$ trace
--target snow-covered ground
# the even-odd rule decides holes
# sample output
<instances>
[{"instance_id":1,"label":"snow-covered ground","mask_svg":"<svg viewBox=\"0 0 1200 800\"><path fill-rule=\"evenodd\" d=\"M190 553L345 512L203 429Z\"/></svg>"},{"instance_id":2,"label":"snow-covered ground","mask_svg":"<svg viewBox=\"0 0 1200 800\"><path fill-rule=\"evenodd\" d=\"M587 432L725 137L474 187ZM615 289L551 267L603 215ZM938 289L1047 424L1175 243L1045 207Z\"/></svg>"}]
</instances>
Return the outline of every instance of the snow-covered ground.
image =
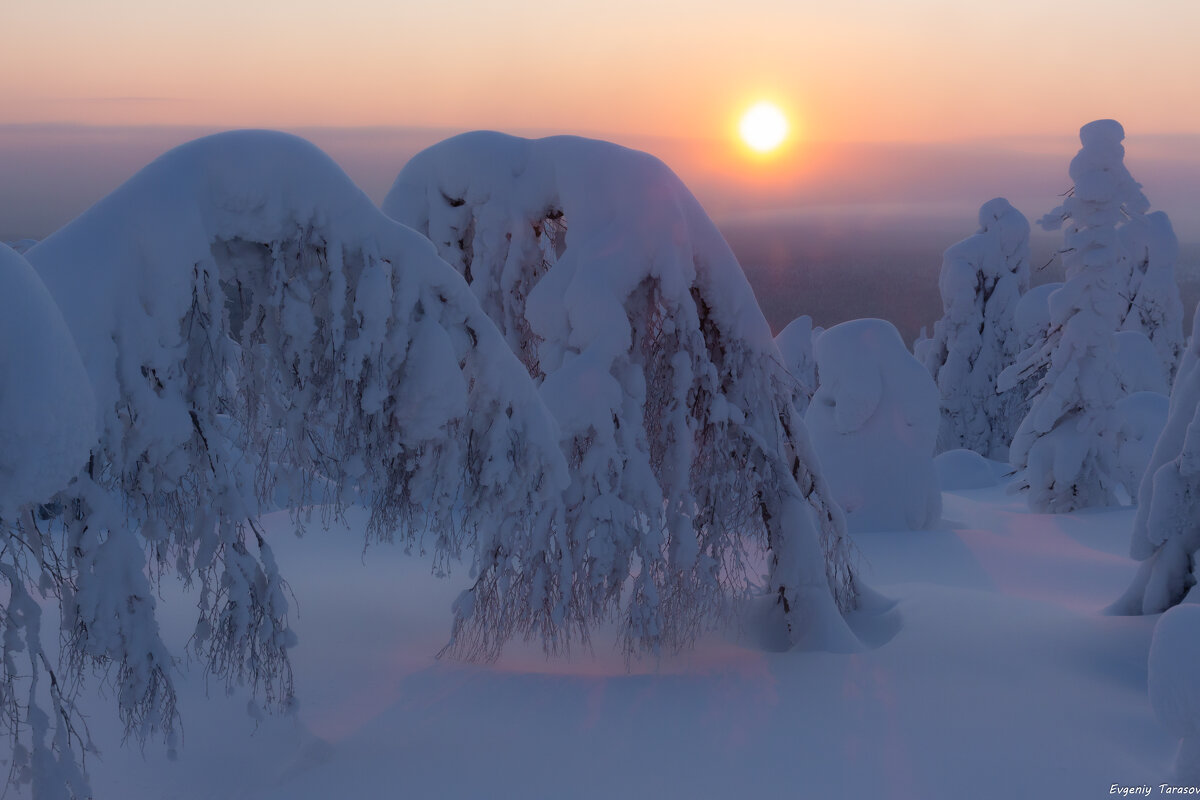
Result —
<instances>
[{"instance_id":1,"label":"snow-covered ground","mask_svg":"<svg viewBox=\"0 0 1200 800\"><path fill-rule=\"evenodd\" d=\"M1030 513L1022 499L995 487L944 493L944 521L936 531L856 534L864 576L895 606L855 621L868 649L852 654L769 652L735 633L703 639L694 651L625 669L621 655L600 638L593 653L548 662L537 649L511 644L500 662L487 666L438 662L434 657L450 630L450 603L466 580L465 568L445 580L431 577L427 560L382 545L363 552L355 530L313 531L295 540L285 514L268 519L281 565L297 598L300 644L293 652L300 703L296 716L253 719L243 693L206 685L198 667L181 679L184 744L172 762L161 746L110 748L88 763L98 798L609 798L800 797L825 798L1100 798L1116 786L1154 786L1169 780L1176 742L1155 720L1146 691L1147 654L1156 617L1110 617L1100 611L1123 592L1136 571L1127 554L1133 511L1120 509L1050 516ZM164 596L161 613L166 635L181 643L192 611L180 596ZM113 710L96 698L91 723L98 742L117 742Z\"/></svg>"}]
</instances>

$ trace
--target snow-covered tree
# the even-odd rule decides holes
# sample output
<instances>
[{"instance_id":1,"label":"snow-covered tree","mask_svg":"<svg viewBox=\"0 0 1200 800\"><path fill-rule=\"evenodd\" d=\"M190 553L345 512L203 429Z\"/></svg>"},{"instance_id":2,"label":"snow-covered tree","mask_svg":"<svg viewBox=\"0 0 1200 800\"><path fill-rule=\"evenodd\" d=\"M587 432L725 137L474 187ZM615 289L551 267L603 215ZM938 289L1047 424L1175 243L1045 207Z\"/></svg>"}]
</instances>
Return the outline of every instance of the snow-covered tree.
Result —
<instances>
[{"instance_id":1,"label":"snow-covered tree","mask_svg":"<svg viewBox=\"0 0 1200 800\"><path fill-rule=\"evenodd\" d=\"M933 460L939 421L938 390L927 371L909 352L894 325L878 319L860 319L835 325L822 333L815 343L819 384L805 417L818 458L837 502L844 509L850 531L928 529L941 516L941 496Z\"/></svg>"},{"instance_id":2,"label":"snow-covered tree","mask_svg":"<svg viewBox=\"0 0 1200 800\"><path fill-rule=\"evenodd\" d=\"M538 384L561 429L561 445L572 471L567 500L569 536L563 544L529 541L526 550L496 549L458 605L456 652L494 655L509 633L537 631L552 648L586 636L588 623L619 614L627 653L685 645L747 591L748 548L756 543L769 551L769 585L795 644L827 646L831 635L850 636L837 611L852 609L857 599L839 508L832 502L791 399L793 385L737 260L698 203L669 169L649 155L602 142L571 137L526 140L485 131L454 137L419 154L404 167L383 204L384 212L428 235L444 258L462 273Z\"/></svg>"},{"instance_id":3,"label":"snow-covered tree","mask_svg":"<svg viewBox=\"0 0 1200 800\"><path fill-rule=\"evenodd\" d=\"M59 600L67 678L94 667L109 668L123 721L137 740L159 731L172 742L176 723L171 654L158 635L153 582L172 574L198 585L199 617L191 645L220 679L245 685L267 703L287 707L293 695L287 649L293 644L286 587L256 515L277 498L297 509L319 505L335 515L350 501L369 507L371 537L425 540L441 562L479 539L487 552L521 550L530 539L555 548L567 475L554 424L530 380L458 275L438 258L426 239L384 217L329 158L302 139L265 132L238 132L201 139L164 155L76 220L28 252L70 327L95 394L98 435L86 467L43 513L6 521L9 542L39 536L28 576ZM70 764L72 742L56 739L46 755ZM37 738L41 717L30 710L27 720Z\"/></svg>"},{"instance_id":4,"label":"snow-covered tree","mask_svg":"<svg viewBox=\"0 0 1200 800\"><path fill-rule=\"evenodd\" d=\"M817 386L816 362L813 350L814 337L821 332L821 327L814 330L811 317L803 315L790 322L774 339L783 359L784 366L795 380L795 387L793 391L793 404L801 415L805 413Z\"/></svg>"},{"instance_id":5,"label":"snow-covered tree","mask_svg":"<svg viewBox=\"0 0 1200 800\"><path fill-rule=\"evenodd\" d=\"M1084 126L1080 132L1082 147L1068 169L1076 185L1063 204L1040 221L1047 230L1064 228L1065 285L1049 296L1049 328L1039 342L1021 353L1016 364L1004 371L998 387L1005 391L1024 379L1042 374L1028 412L1018 429L1010 451L1010 463L1020 471L1017 487L1028 490L1029 506L1038 511L1058 512L1119 502L1119 481L1115 439L1120 425L1115 410L1126 391L1127 373L1138 365L1125 363L1118 357L1113 335L1121 328L1129 306L1129 266L1121 232L1126 220L1144 214L1150 205L1124 165L1123 128L1114 120L1099 120Z\"/></svg>"},{"instance_id":6,"label":"snow-covered tree","mask_svg":"<svg viewBox=\"0 0 1200 800\"><path fill-rule=\"evenodd\" d=\"M986 202L979 210L979 229L974 235L950 247L944 254L939 284L944 314L934 327L932 338L921 342L916 355L933 376L941 395L941 421L938 436L938 450L969 449L991 458L1006 460L1013 435L1027 410L1026 393L1031 387L1017 386L1000 393L996 388L999 372L1014 362L1022 346L1015 328L1015 308L1029 286L1029 225L1024 216L1001 197Z\"/></svg>"},{"instance_id":7,"label":"snow-covered tree","mask_svg":"<svg viewBox=\"0 0 1200 800\"><path fill-rule=\"evenodd\" d=\"M1167 421L1157 441L1141 482L1131 544L1131 557L1143 562L1133 582L1124 595L1111 609L1117 614L1155 614L1179 603L1197 581L1196 564L1200 547L1200 334L1194 326L1191 340L1183 356L1170 399ZM1193 324L1200 323L1199 306Z\"/></svg>"},{"instance_id":8,"label":"snow-covered tree","mask_svg":"<svg viewBox=\"0 0 1200 800\"><path fill-rule=\"evenodd\" d=\"M1162 615L1155 626L1147 661L1149 699L1156 716L1165 729L1180 740L1174 763L1174 779L1182 785L1193 786L1200 782L1200 680L1195 666L1200 656L1200 607L1189 603L1171 609Z\"/></svg>"},{"instance_id":9,"label":"snow-covered tree","mask_svg":"<svg viewBox=\"0 0 1200 800\"><path fill-rule=\"evenodd\" d=\"M1175 263L1178 257L1178 242L1168 217L1164 212L1158 211L1147 214L1132 213L1120 228L1122 246L1127 263L1129 284L1124 296L1127 302L1120 329L1145 333L1157 352L1163 376L1168 385L1173 381L1184 346L1182 301L1175 273Z\"/></svg>"}]
</instances>

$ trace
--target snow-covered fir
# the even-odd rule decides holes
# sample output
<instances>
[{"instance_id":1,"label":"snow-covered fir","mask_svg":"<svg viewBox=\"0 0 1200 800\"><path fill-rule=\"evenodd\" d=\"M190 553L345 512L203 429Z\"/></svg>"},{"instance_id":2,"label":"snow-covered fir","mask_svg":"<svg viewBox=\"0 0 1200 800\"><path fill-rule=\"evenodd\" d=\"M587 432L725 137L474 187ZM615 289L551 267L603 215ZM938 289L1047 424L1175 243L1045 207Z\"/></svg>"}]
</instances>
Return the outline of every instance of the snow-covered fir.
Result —
<instances>
[{"instance_id":1,"label":"snow-covered fir","mask_svg":"<svg viewBox=\"0 0 1200 800\"><path fill-rule=\"evenodd\" d=\"M970 449L988 457L1006 461L1012 437L1027 410L1026 394L1031 387L1025 383L999 393L995 385L1002 370L1014 362L1022 344L1015 323L1016 309L1030 282L1029 225L1025 217L1002 197L986 202L979 210L979 229L974 235L952 246L944 254L939 283L944 315L934 326L932 338L916 343L916 355L933 376L941 395L941 416L937 450Z\"/></svg>"},{"instance_id":2,"label":"snow-covered fir","mask_svg":"<svg viewBox=\"0 0 1200 800\"><path fill-rule=\"evenodd\" d=\"M1156 614L1181 602L1197 581L1195 566L1200 543L1200 336L1193 327L1192 338L1182 360L1170 399L1168 416L1146 465L1138 494L1138 507L1133 529L1130 551L1133 558L1143 563L1137 575L1125 594L1113 607L1114 612L1128 614Z\"/></svg>"},{"instance_id":3,"label":"snow-covered fir","mask_svg":"<svg viewBox=\"0 0 1200 800\"><path fill-rule=\"evenodd\" d=\"M1123 481L1116 440L1123 425L1116 408L1145 369L1144 360L1126 355L1141 348L1116 340L1130 310L1131 272L1124 231L1150 208L1148 201L1124 164L1124 129L1115 120L1099 120L1085 125L1080 132L1081 148L1068 168L1075 185L1063 204L1040 220L1047 230L1064 229L1063 260L1067 282L1049 296L1049 324L1044 335L1036 339L1000 377L999 388L1005 391L1032 377L1040 376L1029 410L1015 434L1010 451L1010 462L1019 472L1018 487L1026 491L1031 509L1060 512L1114 504L1137 489ZM1147 334L1143 331L1126 331L1125 340Z\"/></svg>"}]
</instances>

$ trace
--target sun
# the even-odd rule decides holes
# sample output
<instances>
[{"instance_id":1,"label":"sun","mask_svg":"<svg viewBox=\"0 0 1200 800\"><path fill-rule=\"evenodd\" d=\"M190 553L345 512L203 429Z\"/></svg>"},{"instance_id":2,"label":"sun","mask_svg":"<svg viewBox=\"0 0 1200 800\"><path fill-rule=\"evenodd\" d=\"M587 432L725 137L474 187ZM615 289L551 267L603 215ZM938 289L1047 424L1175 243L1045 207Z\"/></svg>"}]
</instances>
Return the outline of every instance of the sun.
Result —
<instances>
[{"instance_id":1,"label":"sun","mask_svg":"<svg viewBox=\"0 0 1200 800\"><path fill-rule=\"evenodd\" d=\"M768 153L779 147L786 138L789 126L787 119L778 106L764 101L754 105L742 116L739 126L739 132L744 142L752 149L760 153Z\"/></svg>"}]
</instances>

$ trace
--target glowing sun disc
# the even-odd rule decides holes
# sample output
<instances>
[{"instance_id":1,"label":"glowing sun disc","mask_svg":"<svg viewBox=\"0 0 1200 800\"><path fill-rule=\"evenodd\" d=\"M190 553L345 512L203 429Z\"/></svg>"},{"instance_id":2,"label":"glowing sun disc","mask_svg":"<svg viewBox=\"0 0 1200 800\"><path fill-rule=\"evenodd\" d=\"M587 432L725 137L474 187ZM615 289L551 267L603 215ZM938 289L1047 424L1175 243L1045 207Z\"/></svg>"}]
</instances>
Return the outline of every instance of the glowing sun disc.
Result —
<instances>
[{"instance_id":1,"label":"glowing sun disc","mask_svg":"<svg viewBox=\"0 0 1200 800\"><path fill-rule=\"evenodd\" d=\"M762 102L753 106L742 116L739 126L739 131L743 140L750 148L763 153L773 150L782 143L788 132L788 121L779 108L767 102Z\"/></svg>"}]
</instances>

